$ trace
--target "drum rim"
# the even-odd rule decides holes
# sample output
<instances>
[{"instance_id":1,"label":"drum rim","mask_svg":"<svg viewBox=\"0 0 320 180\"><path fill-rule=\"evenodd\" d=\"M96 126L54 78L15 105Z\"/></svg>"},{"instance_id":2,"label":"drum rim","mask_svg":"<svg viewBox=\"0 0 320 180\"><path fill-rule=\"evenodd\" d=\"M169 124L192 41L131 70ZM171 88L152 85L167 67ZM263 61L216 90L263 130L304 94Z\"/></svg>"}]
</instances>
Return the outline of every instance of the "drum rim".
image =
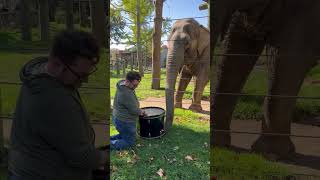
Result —
<instances>
[{"instance_id":1,"label":"drum rim","mask_svg":"<svg viewBox=\"0 0 320 180\"><path fill-rule=\"evenodd\" d=\"M145 139L155 139L160 138L166 134L166 132L164 129L163 133L158 136L154 137L145 137L141 136L139 132L137 130L136 133L140 138Z\"/></svg>"},{"instance_id":2,"label":"drum rim","mask_svg":"<svg viewBox=\"0 0 320 180\"><path fill-rule=\"evenodd\" d=\"M158 115L143 117L145 116L139 116L139 119L154 119L156 117L160 117L165 116L166 111L165 113L165 111L166 110L160 107L152 106L147 106L149 107L144 107L140 109L153 108L161 109L164 111L160 114Z\"/></svg>"}]
</instances>

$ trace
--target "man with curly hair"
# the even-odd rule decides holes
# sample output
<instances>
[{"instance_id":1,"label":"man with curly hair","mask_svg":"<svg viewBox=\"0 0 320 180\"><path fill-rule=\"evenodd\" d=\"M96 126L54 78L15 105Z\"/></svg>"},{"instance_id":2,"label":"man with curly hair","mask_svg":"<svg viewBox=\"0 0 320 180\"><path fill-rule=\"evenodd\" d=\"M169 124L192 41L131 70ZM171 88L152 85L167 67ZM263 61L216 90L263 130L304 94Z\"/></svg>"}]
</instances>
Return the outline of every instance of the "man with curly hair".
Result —
<instances>
[{"instance_id":1,"label":"man with curly hair","mask_svg":"<svg viewBox=\"0 0 320 180\"><path fill-rule=\"evenodd\" d=\"M106 165L109 160L107 150L96 149L93 140L93 130L89 123L89 118L81 99L78 90L82 83L88 81L88 77L97 70L96 65L99 61L100 52L98 43L91 33L79 31L63 31L56 36L52 45L49 57L40 57L33 59L24 65L20 73L20 78L23 84L20 90L20 94L17 103L13 121L9 154L9 179L14 180L36 180L40 179L53 180L91 180L92 172Z\"/></svg>"}]
</instances>

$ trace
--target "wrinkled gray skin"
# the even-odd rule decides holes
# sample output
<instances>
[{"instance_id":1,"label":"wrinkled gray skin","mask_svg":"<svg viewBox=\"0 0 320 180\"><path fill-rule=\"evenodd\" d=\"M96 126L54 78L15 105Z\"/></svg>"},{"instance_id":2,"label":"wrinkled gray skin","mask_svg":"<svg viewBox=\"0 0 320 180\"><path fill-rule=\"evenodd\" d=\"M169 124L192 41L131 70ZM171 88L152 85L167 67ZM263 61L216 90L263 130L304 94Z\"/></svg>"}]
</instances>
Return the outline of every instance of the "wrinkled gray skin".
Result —
<instances>
[{"instance_id":1,"label":"wrinkled gray skin","mask_svg":"<svg viewBox=\"0 0 320 180\"><path fill-rule=\"evenodd\" d=\"M315 55L320 55L319 43L320 22L319 18L320 4L320 0L308 0L304 1L298 0L214 0L212 22L214 25L213 34L214 46L217 41L219 36L223 38L224 42L224 53L231 54L261 54L263 48L267 45L277 49L280 56L276 56L273 60L268 59L269 67L268 95L275 95L296 96L300 89L306 74L316 63ZM230 146L230 133L214 131L212 129L225 130L229 130L232 116L237 100L237 96L220 95L217 93L240 93L247 79L249 74L257 61L258 57L238 56L225 56L218 59L217 76L217 80L214 94L211 98L211 144L215 146L222 146L226 147ZM262 122L262 133L280 133L289 134L291 130L290 126L294 108L296 103L296 99L290 98L266 97L264 103L264 119ZM280 158L284 158L288 157L295 152L295 148L289 136L273 136L261 135L252 146L253 151L273 154ZM246 19L243 15L244 13L248 15Z\"/></svg>"},{"instance_id":2,"label":"wrinkled gray skin","mask_svg":"<svg viewBox=\"0 0 320 180\"><path fill-rule=\"evenodd\" d=\"M208 74L210 69L209 64L210 64L209 57L210 34L208 30L193 19L176 20L169 37L166 70L166 128L170 128L172 125L174 113L174 107L182 107L182 100L184 92L193 76L195 80L195 88L193 94L193 98L191 106L189 108L193 110L200 111L201 109L201 101L203 90L208 82L209 76ZM180 79L176 95L174 100L174 93L176 81L179 71L181 79Z\"/></svg>"}]
</instances>

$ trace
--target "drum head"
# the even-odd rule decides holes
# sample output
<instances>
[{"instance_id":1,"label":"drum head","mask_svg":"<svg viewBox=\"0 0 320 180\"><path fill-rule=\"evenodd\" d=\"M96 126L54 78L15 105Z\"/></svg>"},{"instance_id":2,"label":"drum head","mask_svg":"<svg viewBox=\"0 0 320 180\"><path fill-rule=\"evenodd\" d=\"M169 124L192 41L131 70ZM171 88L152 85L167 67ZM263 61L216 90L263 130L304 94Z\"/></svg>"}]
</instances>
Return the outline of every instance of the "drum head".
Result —
<instances>
[{"instance_id":1,"label":"drum head","mask_svg":"<svg viewBox=\"0 0 320 180\"><path fill-rule=\"evenodd\" d=\"M138 135L143 138L150 139L162 137L165 133L164 130L164 126L165 110L161 108L157 107L146 107L141 109L145 110L146 116L140 116L139 121L139 125L138 127L139 131L137 131Z\"/></svg>"},{"instance_id":2,"label":"drum head","mask_svg":"<svg viewBox=\"0 0 320 180\"><path fill-rule=\"evenodd\" d=\"M150 118L162 115L165 113L165 110L159 107L146 107L144 108L140 108L143 109L145 111L146 115L146 116L143 117L145 118Z\"/></svg>"}]
</instances>

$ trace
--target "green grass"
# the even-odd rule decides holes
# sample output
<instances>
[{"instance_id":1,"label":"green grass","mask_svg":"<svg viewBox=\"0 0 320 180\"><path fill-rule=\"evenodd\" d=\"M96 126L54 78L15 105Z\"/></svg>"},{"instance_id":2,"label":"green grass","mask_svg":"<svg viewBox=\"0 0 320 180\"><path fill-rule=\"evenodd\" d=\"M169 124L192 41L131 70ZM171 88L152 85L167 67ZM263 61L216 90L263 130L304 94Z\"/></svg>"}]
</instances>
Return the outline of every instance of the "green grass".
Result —
<instances>
[{"instance_id":1,"label":"green grass","mask_svg":"<svg viewBox=\"0 0 320 180\"><path fill-rule=\"evenodd\" d=\"M244 96L240 97L233 114L234 119L246 120L250 119L259 120L263 119L263 103L264 99L260 96ZM267 91L267 81L268 75L265 67L263 70L259 69L254 69L249 76L242 93L253 94L260 94L265 95ZM300 99L297 100L296 108L294 114L293 121L301 120L306 118L319 116L320 112L320 100ZM320 80L320 65L318 65L309 71L305 78L306 81L304 82L298 95L301 96L320 97L320 83L316 84L310 84L309 80ZM218 54L223 53L220 46L214 50ZM265 58L261 58L265 63Z\"/></svg>"},{"instance_id":2,"label":"green grass","mask_svg":"<svg viewBox=\"0 0 320 180\"><path fill-rule=\"evenodd\" d=\"M263 119L263 97L257 96L244 96L239 98L238 104L236 106L233 116L236 119ZM267 72L260 70L254 70L250 75L244 88L243 92L249 94L260 94L265 95L267 91ZM318 100L302 99L298 99L296 107L294 114L294 121L303 119L309 117L314 117L320 115L320 101ZM307 81L305 81L298 95L300 96L315 97L315 96L320 97L320 84L311 84ZM320 80L320 64L311 70L307 75L305 79Z\"/></svg>"},{"instance_id":3,"label":"green grass","mask_svg":"<svg viewBox=\"0 0 320 180\"><path fill-rule=\"evenodd\" d=\"M0 171L0 180L7 180L7 169L5 168L1 168Z\"/></svg>"},{"instance_id":4,"label":"green grass","mask_svg":"<svg viewBox=\"0 0 320 180\"><path fill-rule=\"evenodd\" d=\"M24 49L39 50L44 49L48 49L51 42L55 34L56 34L60 31L65 29L66 28L64 24L60 24L53 22L51 22L49 28L49 33L50 37L48 42L42 41L40 39L40 33L39 28L32 28L31 34L32 38L32 41L25 41L21 40L21 34L19 29L9 29L0 31L0 49L4 49L7 51L15 51ZM75 28L76 29L80 29L86 31L90 31L90 29L81 27L77 24L76 23Z\"/></svg>"},{"instance_id":5,"label":"green grass","mask_svg":"<svg viewBox=\"0 0 320 180\"><path fill-rule=\"evenodd\" d=\"M278 164L271 162L265 160L262 156L246 153L237 153L223 149L215 148L212 151L211 160L212 164L211 165L211 175L216 177L220 180L220 179L227 180L235 180L242 179L246 180L261 179L270 179L273 177L276 179L284 178L292 174L284 167Z\"/></svg>"},{"instance_id":6,"label":"green grass","mask_svg":"<svg viewBox=\"0 0 320 180\"><path fill-rule=\"evenodd\" d=\"M137 95L140 100L145 99L148 97L164 97L165 95L165 89L164 91L165 85L165 78L166 78L164 69L163 71L162 69L160 85L161 90L155 90L151 89L152 78L152 74L150 73L146 73L142 79L142 80L137 89L136 92ZM124 79L122 75L118 75L113 71L111 71L111 77L110 81L111 85L111 97L113 98L115 94L115 86L116 84L119 80ZM192 93L194 89L194 82L191 81L185 92L184 97L186 99L191 99L192 97ZM203 96L204 99L209 99L210 89L209 82L204 91ZM176 85L177 89L178 85Z\"/></svg>"},{"instance_id":7,"label":"green grass","mask_svg":"<svg viewBox=\"0 0 320 180\"><path fill-rule=\"evenodd\" d=\"M199 121L200 116L188 110L176 109L176 114L173 128L164 136L160 139L149 140L137 139L137 146L130 150L119 151L111 153L111 159L112 179L160 179L160 177L157 173L159 169L164 170L166 179L209 179L209 121ZM116 134L117 133L113 126L111 128L111 135ZM187 160L186 156L190 156L193 160Z\"/></svg>"}]
</instances>

